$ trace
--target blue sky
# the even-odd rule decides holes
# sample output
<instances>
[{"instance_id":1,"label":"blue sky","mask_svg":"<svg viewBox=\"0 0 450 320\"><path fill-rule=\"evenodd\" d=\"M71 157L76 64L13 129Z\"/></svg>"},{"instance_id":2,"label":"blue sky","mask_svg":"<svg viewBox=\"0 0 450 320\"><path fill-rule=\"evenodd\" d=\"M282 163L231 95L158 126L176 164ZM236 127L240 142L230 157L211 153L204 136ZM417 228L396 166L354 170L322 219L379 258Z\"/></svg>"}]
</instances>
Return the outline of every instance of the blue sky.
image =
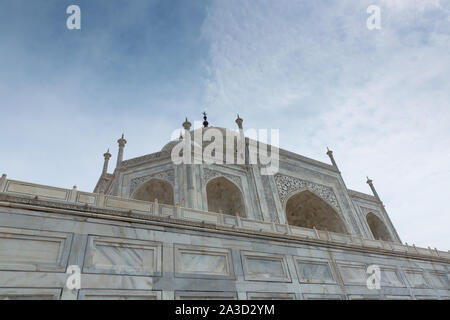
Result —
<instances>
[{"instance_id":1,"label":"blue sky","mask_svg":"<svg viewBox=\"0 0 450 320\"><path fill-rule=\"evenodd\" d=\"M239 112L246 128L279 128L282 148L325 162L329 161L325 153L327 145L332 149L348 187L370 193L364 176L371 177L403 241L448 250L450 246L450 214L447 203L450 192L450 0L436 0L318 0L314 1L286 0L147 0L143 1L101 0L3 0L0 9L0 106L3 137L0 168L9 178L69 188L76 184L81 190L92 191L101 170L104 153L109 146L115 158L117 150L116 141L123 131L128 141L125 151L125 159L158 151L169 139L172 131L180 126L186 115L193 120L200 120L200 112L207 109L211 125L235 128L235 114ZM81 6L82 31L71 31L66 28L66 7L73 4ZM381 30L370 31L366 27L366 8L373 4L381 7Z\"/></svg>"}]
</instances>

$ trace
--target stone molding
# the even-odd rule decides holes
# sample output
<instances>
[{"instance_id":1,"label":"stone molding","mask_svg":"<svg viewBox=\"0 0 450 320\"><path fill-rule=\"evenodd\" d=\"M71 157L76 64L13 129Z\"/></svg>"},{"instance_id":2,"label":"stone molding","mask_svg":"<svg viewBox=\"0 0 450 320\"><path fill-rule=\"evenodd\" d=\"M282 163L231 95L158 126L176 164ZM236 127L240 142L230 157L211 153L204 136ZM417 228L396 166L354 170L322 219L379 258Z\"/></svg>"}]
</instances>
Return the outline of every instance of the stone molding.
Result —
<instances>
[{"instance_id":1,"label":"stone molding","mask_svg":"<svg viewBox=\"0 0 450 320\"><path fill-rule=\"evenodd\" d=\"M128 167L139 164L162 157L162 156L161 152L158 152L154 153L131 159L122 161L121 164L121 168L126 167Z\"/></svg>"},{"instance_id":2,"label":"stone molding","mask_svg":"<svg viewBox=\"0 0 450 320\"><path fill-rule=\"evenodd\" d=\"M312 230L289 226L286 232L261 230L260 226L255 227L243 226L238 217L237 225L226 225L185 220L179 217L163 217L151 214L137 212L133 210L122 210L114 208L101 208L94 206L74 204L9 195L5 193L0 193L0 205L12 208L37 210L58 214L109 219L113 221L120 221L165 226L200 231L211 228L218 234L238 234L245 237L256 238L265 238L269 236L273 240L290 243L303 243L328 247L341 248L359 251L363 250L369 253L375 253L408 258L417 258L429 261L438 261L448 263L450 259L450 252L422 248L375 240L371 240L356 236L346 235L340 236L350 239L350 243L323 239L314 234ZM294 230L311 232L308 235L300 234ZM178 206L179 210L184 210Z\"/></svg>"}]
</instances>

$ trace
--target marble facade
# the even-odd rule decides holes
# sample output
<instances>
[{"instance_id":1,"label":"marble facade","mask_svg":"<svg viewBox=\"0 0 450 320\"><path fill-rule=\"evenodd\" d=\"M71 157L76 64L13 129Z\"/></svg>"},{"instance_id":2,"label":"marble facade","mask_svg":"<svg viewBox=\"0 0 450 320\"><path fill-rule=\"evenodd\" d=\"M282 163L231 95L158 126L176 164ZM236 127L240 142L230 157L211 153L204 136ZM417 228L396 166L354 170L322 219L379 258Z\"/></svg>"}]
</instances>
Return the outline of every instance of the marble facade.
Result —
<instances>
[{"instance_id":1,"label":"marble facade","mask_svg":"<svg viewBox=\"0 0 450 320\"><path fill-rule=\"evenodd\" d=\"M332 165L280 150L280 171L274 176L262 176L257 165L174 165L170 159L171 141L158 152L133 159L123 160L126 141L123 136L119 141L119 155L114 173L106 173L110 153L105 154L106 164L93 193L60 188L7 179L4 174L0 181L0 299L450 299L450 252L427 248L420 248L403 244L370 180L373 195L348 190L331 154ZM373 263L381 267L381 289L367 289L367 267ZM81 289L70 289L66 286L68 266L79 266L81 273ZM287 203L299 194L304 196L292 205ZM331 228L338 218L343 228Z\"/></svg>"}]
</instances>

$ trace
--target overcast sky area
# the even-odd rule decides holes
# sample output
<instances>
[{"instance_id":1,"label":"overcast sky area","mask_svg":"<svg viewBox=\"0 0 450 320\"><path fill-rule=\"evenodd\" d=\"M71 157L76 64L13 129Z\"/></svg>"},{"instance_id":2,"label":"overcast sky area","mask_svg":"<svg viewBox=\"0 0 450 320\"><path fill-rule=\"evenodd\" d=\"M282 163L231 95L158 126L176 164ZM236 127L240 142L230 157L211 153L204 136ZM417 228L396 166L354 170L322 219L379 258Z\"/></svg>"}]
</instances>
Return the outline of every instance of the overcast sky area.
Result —
<instances>
[{"instance_id":1,"label":"overcast sky area","mask_svg":"<svg viewBox=\"0 0 450 320\"><path fill-rule=\"evenodd\" d=\"M348 188L371 194L365 176L371 178L403 242L446 250L450 249L450 72L450 0L301 0L131 0L1 0L0 11L0 126L2 132L0 171L12 179L68 188L77 185L79 190L92 191L101 172L104 152L110 147L113 155L109 172L114 170L118 139L123 131L128 142L125 149L125 159L159 151L187 116L192 121L201 119L201 112L206 108L211 126L235 128L236 112L244 119L244 128L279 128L281 148L327 163L326 146L331 148ZM74 3L81 7L81 30L68 30L66 8ZM378 5L381 9L381 30L367 30L368 5Z\"/></svg>"}]
</instances>

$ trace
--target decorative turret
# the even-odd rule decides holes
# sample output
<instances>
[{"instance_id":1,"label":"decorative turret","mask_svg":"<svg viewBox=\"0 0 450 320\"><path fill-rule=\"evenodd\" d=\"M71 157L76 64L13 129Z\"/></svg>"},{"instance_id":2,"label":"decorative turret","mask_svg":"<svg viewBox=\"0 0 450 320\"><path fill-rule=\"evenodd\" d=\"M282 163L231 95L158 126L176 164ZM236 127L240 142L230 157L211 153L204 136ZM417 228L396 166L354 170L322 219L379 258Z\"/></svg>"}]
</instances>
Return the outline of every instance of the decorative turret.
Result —
<instances>
[{"instance_id":1,"label":"decorative turret","mask_svg":"<svg viewBox=\"0 0 450 320\"><path fill-rule=\"evenodd\" d=\"M339 170L336 163L333 155L333 151L329 149L328 148L327 146L327 153L326 153L329 157L331 161L333 166L337 169Z\"/></svg>"},{"instance_id":2,"label":"decorative turret","mask_svg":"<svg viewBox=\"0 0 450 320\"><path fill-rule=\"evenodd\" d=\"M244 119L240 118L239 114L237 114L237 119L235 121L238 126L239 129L243 129L242 123L243 125L243 120Z\"/></svg>"},{"instance_id":3,"label":"decorative turret","mask_svg":"<svg viewBox=\"0 0 450 320\"><path fill-rule=\"evenodd\" d=\"M117 162L116 167L118 168L123 160L123 154L125 145L127 142L128 141L124 139L124 134L122 134L121 138L117 141L119 145L119 149L117 158Z\"/></svg>"},{"instance_id":4,"label":"decorative turret","mask_svg":"<svg viewBox=\"0 0 450 320\"><path fill-rule=\"evenodd\" d=\"M109 160L111 157L111 155L109 151L109 147L107 151L103 156L104 156L104 163L102 173L102 175L106 175L107 173Z\"/></svg>"},{"instance_id":5,"label":"decorative turret","mask_svg":"<svg viewBox=\"0 0 450 320\"><path fill-rule=\"evenodd\" d=\"M367 181L366 182L370 187L375 198L381 202L380 198L373 184L373 181L367 177Z\"/></svg>"}]
</instances>

